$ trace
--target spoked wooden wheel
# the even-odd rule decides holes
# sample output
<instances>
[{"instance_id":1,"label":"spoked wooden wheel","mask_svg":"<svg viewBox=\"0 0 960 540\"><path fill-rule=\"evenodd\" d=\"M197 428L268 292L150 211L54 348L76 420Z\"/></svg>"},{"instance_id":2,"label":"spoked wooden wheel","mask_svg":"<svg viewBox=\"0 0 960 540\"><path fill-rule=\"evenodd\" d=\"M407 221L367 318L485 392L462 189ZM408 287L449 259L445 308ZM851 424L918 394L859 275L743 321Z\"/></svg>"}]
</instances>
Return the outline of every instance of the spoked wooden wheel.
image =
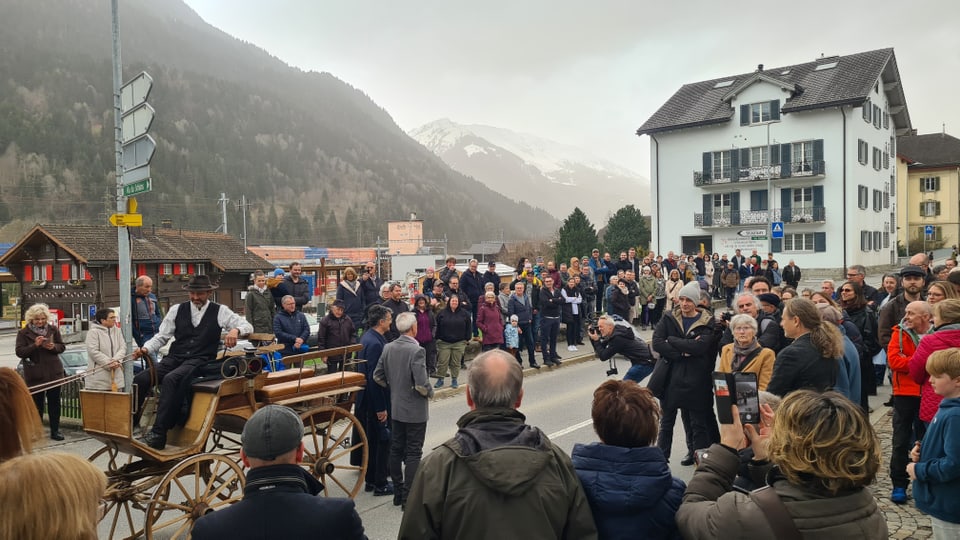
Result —
<instances>
[{"instance_id":1,"label":"spoked wooden wheel","mask_svg":"<svg viewBox=\"0 0 960 540\"><path fill-rule=\"evenodd\" d=\"M124 466L132 462L133 458L131 454L120 453L116 445L112 444L106 444L88 457L88 461L95 465L103 467L105 465L104 471L108 476L119 471ZM103 459L107 460L104 462L100 461Z\"/></svg>"},{"instance_id":2,"label":"spoked wooden wheel","mask_svg":"<svg viewBox=\"0 0 960 540\"><path fill-rule=\"evenodd\" d=\"M245 478L239 465L227 457L214 454L199 454L186 459L178 464L165 475L155 491L152 499L147 507L145 529L147 540L159 535L164 538L187 538L196 520L208 513L238 501L242 498Z\"/></svg>"},{"instance_id":3,"label":"spoked wooden wheel","mask_svg":"<svg viewBox=\"0 0 960 540\"><path fill-rule=\"evenodd\" d=\"M368 462L368 447L366 435L360 422L354 415L339 407L333 406L321 406L301 413L305 428L306 441L302 465L324 485L324 495L330 497L355 497L363 485ZM357 455L353 458L358 465L351 464L351 455L354 451Z\"/></svg>"}]
</instances>

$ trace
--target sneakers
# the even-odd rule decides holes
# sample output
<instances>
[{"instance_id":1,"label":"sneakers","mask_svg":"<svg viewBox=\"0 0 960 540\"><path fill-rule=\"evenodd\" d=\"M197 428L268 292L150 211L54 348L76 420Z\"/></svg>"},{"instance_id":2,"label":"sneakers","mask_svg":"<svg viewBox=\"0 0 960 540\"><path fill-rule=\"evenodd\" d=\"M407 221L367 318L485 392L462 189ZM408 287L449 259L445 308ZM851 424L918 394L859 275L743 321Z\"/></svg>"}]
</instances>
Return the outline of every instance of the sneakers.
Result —
<instances>
[{"instance_id":1,"label":"sneakers","mask_svg":"<svg viewBox=\"0 0 960 540\"><path fill-rule=\"evenodd\" d=\"M906 503L907 499L907 494L905 488L895 487L892 491L890 498L891 502L898 504L902 504Z\"/></svg>"},{"instance_id":2,"label":"sneakers","mask_svg":"<svg viewBox=\"0 0 960 540\"><path fill-rule=\"evenodd\" d=\"M568 351L573 352L579 351L575 345L569 345L568 347Z\"/></svg>"},{"instance_id":3,"label":"sneakers","mask_svg":"<svg viewBox=\"0 0 960 540\"><path fill-rule=\"evenodd\" d=\"M451 384L451 388L453 388L455 389L459 387L457 378L452 378Z\"/></svg>"},{"instance_id":4,"label":"sneakers","mask_svg":"<svg viewBox=\"0 0 960 540\"><path fill-rule=\"evenodd\" d=\"M441 388L444 384L444 378L440 377L442 378L438 378L437 382L435 383L434 388Z\"/></svg>"}]
</instances>

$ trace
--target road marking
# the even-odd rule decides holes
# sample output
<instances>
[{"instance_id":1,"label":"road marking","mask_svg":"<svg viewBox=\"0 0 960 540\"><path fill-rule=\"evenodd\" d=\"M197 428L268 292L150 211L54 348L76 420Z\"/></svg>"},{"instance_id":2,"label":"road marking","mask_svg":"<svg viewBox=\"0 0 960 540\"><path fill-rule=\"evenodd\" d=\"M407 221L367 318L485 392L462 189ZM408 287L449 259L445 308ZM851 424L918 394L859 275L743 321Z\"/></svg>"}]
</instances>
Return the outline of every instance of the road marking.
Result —
<instances>
[{"instance_id":1,"label":"road marking","mask_svg":"<svg viewBox=\"0 0 960 540\"><path fill-rule=\"evenodd\" d=\"M589 425L593 423L593 419L589 419L574 425L550 434L547 437L552 440L573 432Z\"/></svg>"}]
</instances>

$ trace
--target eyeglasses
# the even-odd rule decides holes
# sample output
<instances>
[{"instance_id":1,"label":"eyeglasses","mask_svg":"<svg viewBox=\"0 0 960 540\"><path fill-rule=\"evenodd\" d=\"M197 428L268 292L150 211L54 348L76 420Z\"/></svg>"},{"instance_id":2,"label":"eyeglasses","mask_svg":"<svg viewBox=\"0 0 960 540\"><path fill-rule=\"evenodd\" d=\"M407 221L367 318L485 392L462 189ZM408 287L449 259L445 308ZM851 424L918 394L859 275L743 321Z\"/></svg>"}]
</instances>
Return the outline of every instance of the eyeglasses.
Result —
<instances>
[{"instance_id":1,"label":"eyeglasses","mask_svg":"<svg viewBox=\"0 0 960 540\"><path fill-rule=\"evenodd\" d=\"M854 290L849 288L844 288L840 289L840 292L843 293L845 292L854 293Z\"/></svg>"}]
</instances>

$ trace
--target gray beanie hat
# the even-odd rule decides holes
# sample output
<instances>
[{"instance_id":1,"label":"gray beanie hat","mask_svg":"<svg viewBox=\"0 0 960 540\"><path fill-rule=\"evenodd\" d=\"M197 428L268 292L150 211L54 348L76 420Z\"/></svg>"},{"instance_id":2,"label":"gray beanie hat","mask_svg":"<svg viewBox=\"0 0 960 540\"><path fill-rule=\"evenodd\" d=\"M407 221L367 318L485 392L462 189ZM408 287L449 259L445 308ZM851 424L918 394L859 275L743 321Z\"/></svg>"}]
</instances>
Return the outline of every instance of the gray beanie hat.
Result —
<instances>
[{"instance_id":1,"label":"gray beanie hat","mask_svg":"<svg viewBox=\"0 0 960 540\"><path fill-rule=\"evenodd\" d=\"M691 281L682 287L678 294L678 297L683 297L687 298L691 300L695 303L699 303L700 299L700 293L701 293L699 285L696 281Z\"/></svg>"},{"instance_id":2,"label":"gray beanie hat","mask_svg":"<svg viewBox=\"0 0 960 540\"><path fill-rule=\"evenodd\" d=\"M264 460L274 460L279 456L297 448L300 444L304 435L304 428L303 423L298 414L286 406L274 405L267 405L253 414L244 426L241 438L243 450L247 456Z\"/></svg>"}]
</instances>

